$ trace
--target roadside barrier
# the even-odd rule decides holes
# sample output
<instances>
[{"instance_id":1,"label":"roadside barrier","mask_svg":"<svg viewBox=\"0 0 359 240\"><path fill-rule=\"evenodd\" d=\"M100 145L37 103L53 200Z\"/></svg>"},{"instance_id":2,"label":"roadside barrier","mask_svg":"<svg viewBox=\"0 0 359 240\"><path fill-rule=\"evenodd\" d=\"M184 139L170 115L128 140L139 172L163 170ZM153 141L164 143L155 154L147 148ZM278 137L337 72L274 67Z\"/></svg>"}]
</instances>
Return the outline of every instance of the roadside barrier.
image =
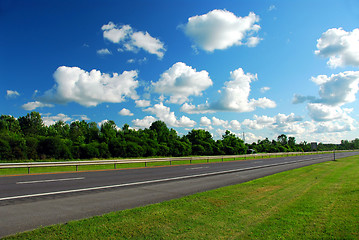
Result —
<instances>
[{"instance_id":1,"label":"roadside barrier","mask_svg":"<svg viewBox=\"0 0 359 240\"><path fill-rule=\"evenodd\" d=\"M327 153L334 153L331 151L329 152L292 152L272 153L256 154L234 155L207 156L195 157L174 157L162 158L132 159L104 160L75 161L44 162L36 162L14 163L0 163L0 169L23 168L27 168L29 175L31 168L44 167L51 167L72 166L76 167L77 172L79 166L97 165L113 165L115 170L118 164L143 163L146 168L148 163L165 162L169 162L170 166L175 161L188 161L191 165L193 161L200 160L206 160L207 164L211 160L217 160L224 161L224 159L242 160L257 159L291 156Z\"/></svg>"}]
</instances>

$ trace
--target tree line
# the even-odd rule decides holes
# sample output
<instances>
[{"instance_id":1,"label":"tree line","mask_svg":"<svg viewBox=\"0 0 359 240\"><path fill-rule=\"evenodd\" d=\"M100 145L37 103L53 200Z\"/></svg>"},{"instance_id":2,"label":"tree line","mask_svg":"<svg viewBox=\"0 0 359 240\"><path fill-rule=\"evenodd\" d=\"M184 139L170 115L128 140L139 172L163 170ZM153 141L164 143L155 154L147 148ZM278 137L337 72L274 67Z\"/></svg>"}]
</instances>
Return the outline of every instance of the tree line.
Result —
<instances>
[{"instance_id":1,"label":"tree line","mask_svg":"<svg viewBox=\"0 0 359 240\"><path fill-rule=\"evenodd\" d=\"M70 159L115 158L170 156L213 155L235 155L256 152L280 152L303 151L311 151L310 143L302 142L297 144L294 137L288 137L284 134L278 136L277 140L270 141L269 138L248 144L234 134L227 130L220 140L214 140L210 132L202 129L194 129L180 137L174 129L169 129L163 121L154 121L149 128L135 130L130 128L126 123L120 130L112 120L103 123L99 128L96 122L75 121L70 124L61 121L49 126L44 125L41 115L37 112L32 112L17 119L8 115L1 115L0 120L0 160L4 161L25 160ZM359 138L352 141L342 140L341 144L318 144L318 150L348 149L359 149Z\"/></svg>"}]
</instances>

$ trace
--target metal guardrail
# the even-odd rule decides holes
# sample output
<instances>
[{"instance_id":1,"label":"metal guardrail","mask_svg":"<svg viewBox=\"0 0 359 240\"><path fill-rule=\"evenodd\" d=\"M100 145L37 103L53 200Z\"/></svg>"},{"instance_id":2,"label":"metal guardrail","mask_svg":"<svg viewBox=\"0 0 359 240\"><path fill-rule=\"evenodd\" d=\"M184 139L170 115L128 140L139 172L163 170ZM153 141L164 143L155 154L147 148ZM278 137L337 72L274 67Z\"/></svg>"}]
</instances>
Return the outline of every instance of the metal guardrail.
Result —
<instances>
[{"instance_id":1,"label":"metal guardrail","mask_svg":"<svg viewBox=\"0 0 359 240\"><path fill-rule=\"evenodd\" d=\"M223 163L224 159L231 159L235 160L240 158L243 159L258 159L266 157L277 157L293 155L313 154L326 153L332 153L332 151L327 152L293 152L271 153L256 154L234 155L206 156L198 157L181 157L159 158L135 159L102 160L78 161L70 161L48 162L36 162L14 163L0 163L0 169L25 168L27 168L29 174L31 168L42 167L50 167L71 166L75 166L77 172L79 166L94 165L109 165L113 164L115 170L118 164L143 163L146 168L148 163L163 162L169 162L171 166L173 161L188 161L192 165L192 161L199 160L206 160L208 164L209 160L220 159Z\"/></svg>"}]
</instances>

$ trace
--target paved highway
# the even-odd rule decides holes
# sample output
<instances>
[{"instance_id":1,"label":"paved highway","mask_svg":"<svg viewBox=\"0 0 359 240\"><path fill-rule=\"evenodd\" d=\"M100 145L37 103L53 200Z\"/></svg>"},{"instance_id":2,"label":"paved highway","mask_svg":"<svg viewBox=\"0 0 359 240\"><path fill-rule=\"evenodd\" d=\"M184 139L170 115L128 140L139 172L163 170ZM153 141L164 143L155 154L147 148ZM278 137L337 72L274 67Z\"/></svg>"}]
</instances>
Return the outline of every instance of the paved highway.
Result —
<instances>
[{"instance_id":1,"label":"paved highway","mask_svg":"<svg viewBox=\"0 0 359 240\"><path fill-rule=\"evenodd\" d=\"M280 172L321 162L333 160L333 153L329 154L307 155L303 156L217 163L175 166L88 172L31 175L0 177L0 237L48 225L66 222L72 220L85 218L110 212L159 202L217 188L247 181ZM359 152L336 153L336 158L359 154Z\"/></svg>"}]
</instances>

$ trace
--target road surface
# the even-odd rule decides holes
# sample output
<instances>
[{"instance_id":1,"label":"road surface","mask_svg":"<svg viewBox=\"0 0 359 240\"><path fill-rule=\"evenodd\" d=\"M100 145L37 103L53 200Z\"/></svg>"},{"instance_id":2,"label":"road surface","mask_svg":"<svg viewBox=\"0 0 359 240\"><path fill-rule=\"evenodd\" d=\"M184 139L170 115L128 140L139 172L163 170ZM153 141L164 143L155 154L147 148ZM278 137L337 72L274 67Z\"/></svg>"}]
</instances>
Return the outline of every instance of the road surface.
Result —
<instances>
[{"instance_id":1,"label":"road surface","mask_svg":"<svg viewBox=\"0 0 359 240\"><path fill-rule=\"evenodd\" d=\"M42 226L46 226L86 218L111 212L160 202L221 187L240 183L276 173L317 163L333 160L333 153L329 154L321 154L253 160L218 163L200 164L134 169L111 170L107 171L63 173L0 177L0 237L33 229ZM359 154L359 152L336 153L336 159Z\"/></svg>"}]
</instances>

